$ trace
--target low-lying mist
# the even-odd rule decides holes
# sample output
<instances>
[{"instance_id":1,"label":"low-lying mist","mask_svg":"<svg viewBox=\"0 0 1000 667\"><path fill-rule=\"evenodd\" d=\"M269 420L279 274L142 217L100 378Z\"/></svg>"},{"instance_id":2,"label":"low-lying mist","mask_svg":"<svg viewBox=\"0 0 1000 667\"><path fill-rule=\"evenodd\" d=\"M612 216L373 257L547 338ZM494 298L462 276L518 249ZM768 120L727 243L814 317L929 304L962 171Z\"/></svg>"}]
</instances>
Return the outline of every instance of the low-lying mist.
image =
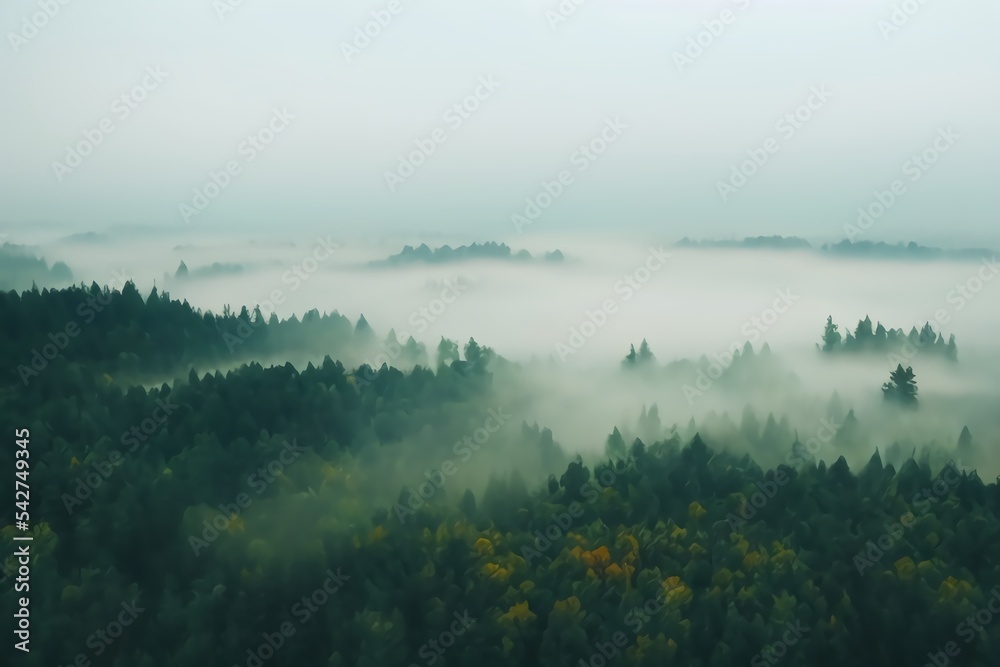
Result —
<instances>
[{"instance_id":1,"label":"low-lying mist","mask_svg":"<svg viewBox=\"0 0 1000 667\"><path fill-rule=\"evenodd\" d=\"M145 239L115 241L109 238L51 240L38 246L48 261L66 261L79 281L111 283L113 270L127 273L145 295L153 286L200 309L216 312L259 306L264 317L301 318L309 311L340 312L353 322L363 315L381 342L392 331L401 344L411 337L425 345L432 369L438 364L437 347L443 337L464 347L471 337L513 364L494 369L493 392L476 414L504 409L511 417L454 475L451 488L481 491L491 476L516 470L531 484L561 471L578 452L590 461L607 454L608 439L617 427L626 445L701 434L708 444L748 452L761 466L787 465L794 443L813 441L812 454L830 464L843 454L852 467L864 464L875 451L898 466L913 453L930 456L938 467L951 457L989 481L1000 472L999 356L994 351L1000 326L1000 284L992 255L977 262L915 262L838 259L803 250L683 249L668 243L593 238L509 240L510 247L540 256L558 248L566 259L557 263L490 259L398 266L371 266L400 251L403 242L342 241L324 234L297 240L236 240L204 235L168 250ZM406 435L396 447L366 452L358 463L377 484L371 499L391 504L402 486L418 486L447 460L459 461L466 450L457 444L478 426L428 425L419 436ZM935 332L957 339L958 359L952 362L920 346L831 356L818 350L828 316L846 337L866 316L890 329L912 330L930 323ZM349 370L365 363L377 370L382 364L408 371L414 366L389 342L345 350L337 357ZM920 406L909 410L886 401L881 388L897 365L915 369ZM293 350L260 363L320 364L323 355ZM654 358L632 366L622 364L632 345L639 351L644 340ZM974 449L955 450L963 426L972 431ZM835 434L846 427L857 431L849 446ZM538 452L538 441L552 437L555 449ZM523 424L540 431L525 434Z\"/></svg>"}]
</instances>

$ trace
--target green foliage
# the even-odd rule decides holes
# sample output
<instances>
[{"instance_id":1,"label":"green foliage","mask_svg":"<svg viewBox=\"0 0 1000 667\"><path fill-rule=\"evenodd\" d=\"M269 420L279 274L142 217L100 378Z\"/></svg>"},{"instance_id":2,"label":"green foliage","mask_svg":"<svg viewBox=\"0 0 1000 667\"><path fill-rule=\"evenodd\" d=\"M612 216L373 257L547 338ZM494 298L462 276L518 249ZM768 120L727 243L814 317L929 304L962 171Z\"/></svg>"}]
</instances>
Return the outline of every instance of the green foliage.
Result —
<instances>
[{"instance_id":1,"label":"green foliage","mask_svg":"<svg viewBox=\"0 0 1000 667\"><path fill-rule=\"evenodd\" d=\"M132 599L145 610L101 658L106 665L247 664L247 653L289 621L296 630L264 665L428 665L429 647L463 613L475 619L434 662L443 665L571 667L591 659L620 632L627 641L606 665L749 665L796 622L808 629L786 657L786 665L912 665L956 638L955 628L1000 590L1000 487L908 458L897 468L877 454L855 473L841 456L831 467L808 455L786 417L745 410L738 424L717 413L690 425L684 437L664 426L658 406L644 407L634 430L613 427L604 459L594 465L567 458L547 427L525 423L491 435L475 457L519 443L524 473L495 470L481 494L449 481L401 518L390 502L410 503L415 489L389 485L387 471L402 470L420 486L427 461L459 460L455 444L484 425L484 408L515 392L507 366L494 351L470 338L460 360L458 344L441 338L435 371L419 364L406 373L388 363L351 369L329 354L315 365L245 363L228 371L200 372L186 365L228 359L220 332L260 323L242 348L270 358L324 330L331 350L346 349L374 335L365 323L311 313L289 324L242 307L239 316L203 314L154 291L143 300L131 285L114 294L94 287L0 295L0 327L6 358L14 361L69 318L81 298L99 295L109 303L73 341L73 351L28 385L0 390L0 420L32 430L32 653L18 658L28 667L73 663L95 630L115 620ZM732 357L720 386L753 385L774 360L748 346ZM995 622L962 647L964 665L995 665L1000 628ZM859 420L849 411L829 446L846 452L866 442ZM894 400L917 400L914 374L900 365L886 385ZM107 375L130 368L165 371L177 379L145 386ZM303 620L301 600L323 586L331 571L347 578ZM381 344L409 361L427 358L424 347L390 333ZM13 608L16 559L4 552L0 602ZM739 449L745 441L750 451L788 452L787 460L768 470ZM645 340L627 363L658 369ZM5 543L15 532L11 504L0 509ZM0 447L0 468L14 468L14 449ZM705 359L674 366L692 374L712 363ZM973 436L964 428L958 450L973 452ZM838 422L844 405L834 396L829 410ZM869 326L854 332L861 338L882 336Z\"/></svg>"},{"instance_id":2,"label":"green foliage","mask_svg":"<svg viewBox=\"0 0 1000 667\"><path fill-rule=\"evenodd\" d=\"M914 373L912 367L903 368L900 364L896 370L890 373L890 381L884 384L882 389L886 399L893 401L909 406L915 406L917 402L917 395L918 391Z\"/></svg>"},{"instance_id":3,"label":"green foliage","mask_svg":"<svg viewBox=\"0 0 1000 667\"><path fill-rule=\"evenodd\" d=\"M886 329L881 322L874 326L869 316L859 322L853 333L849 331L844 339L830 316L824 328L822 347L817 346L823 353L862 353L871 352L886 353L908 359L918 353L939 356L956 362L958 353L954 334L946 342L942 333L936 333L928 321L919 332L914 326L908 335L901 329Z\"/></svg>"}]
</instances>

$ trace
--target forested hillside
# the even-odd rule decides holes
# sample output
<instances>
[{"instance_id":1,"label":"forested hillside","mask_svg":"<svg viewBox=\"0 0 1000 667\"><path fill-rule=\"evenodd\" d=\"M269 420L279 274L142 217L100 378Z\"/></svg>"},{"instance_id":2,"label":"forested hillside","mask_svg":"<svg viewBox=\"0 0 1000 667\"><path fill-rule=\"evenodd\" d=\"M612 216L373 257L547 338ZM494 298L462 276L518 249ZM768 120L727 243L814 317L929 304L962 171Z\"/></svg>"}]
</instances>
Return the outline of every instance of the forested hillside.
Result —
<instances>
[{"instance_id":1,"label":"forested hillside","mask_svg":"<svg viewBox=\"0 0 1000 667\"><path fill-rule=\"evenodd\" d=\"M737 421L720 413L677 425L662 422L658 406L643 406L639 418L606 425L604 455L582 457L576 444L524 416L539 398L526 390L525 373L555 373L556 364L521 367L482 343L441 340L431 352L412 338L404 346L334 312L283 321L241 308L239 315L202 313L155 290L144 299L130 282L119 292L93 287L0 294L0 350L9 380L0 394L2 422L30 432L32 652L18 657L24 665L104 664L125 667L208 665L478 665L704 665L921 665L940 653L964 665L992 665L1000 651L1000 623L992 622L1000 600L1000 486L923 441L919 451L874 452L877 429L834 396L821 409L832 418L816 436L798 433L782 413L759 414L748 406ZM745 347L715 380L734 393L787 373L770 350ZM645 341L614 370L626 382L709 369L710 360L675 361L660 368ZM0 601L14 607L17 556L5 552ZM954 435L964 459L973 460L989 443L965 430ZM392 349L386 364L351 366L341 358ZM12 506L1 509L5 541L16 533ZM0 465L14 469L18 447L0 448ZM261 361L318 354L316 364ZM809 391L810 378L800 378L793 391ZM850 470L848 456L869 461ZM36 350L46 364L31 366ZM59 348L48 360L43 346Z\"/></svg>"}]
</instances>

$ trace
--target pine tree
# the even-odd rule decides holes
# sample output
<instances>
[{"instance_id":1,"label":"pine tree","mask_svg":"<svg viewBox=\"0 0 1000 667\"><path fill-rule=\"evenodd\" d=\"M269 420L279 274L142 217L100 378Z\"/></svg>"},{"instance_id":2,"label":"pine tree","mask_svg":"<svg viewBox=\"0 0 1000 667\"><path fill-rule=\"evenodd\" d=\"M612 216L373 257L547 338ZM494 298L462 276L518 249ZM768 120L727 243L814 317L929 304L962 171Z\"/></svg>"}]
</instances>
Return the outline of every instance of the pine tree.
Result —
<instances>
[{"instance_id":1,"label":"pine tree","mask_svg":"<svg viewBox=\"0 0 1000 667\"><path fill-rule=\"evenodd\" d=\"M625 441L618 428L615 427L612 434L608 438L606 444L606 455L615 460L621 460L625 458L627 454L627 450Z\"/></svg>"},{"instance_id":2,"label":"pine tree","mask_svg":"<svg viewBox=\"0 0 1000 667\"><path fill-rule=\"evenodd\" d=\"M879 322L876 327L874 339L877 346L881 348L884 347L887 342L888 338L888 333L885 327Z\"/></svg>"},{"instance_id":3,"label":"pine tree","mask_svg":"<svg viewBox=\"0 0 1000 667\"><path fill-rule=\"evenodd\" d=\"M872 326L872 321L868 315L864 320L860 321L854 335L858 343L862 346L867 345L874 337Z\"/></svg>"},{"instance_id":4,"label":"pine tree","mask_svg":"<svg viewBox=\"0 0 1000 667\"><path fill-rule=\"evenodd\" d=\"M970 430L969 430L968 426L964 426L960 435L957 446L960 457L966 457L971 455L973 447L973 442Z\"/></svg>"},{"instance_id":5,"label":"pine tree","mask_svg":"<svg viewBox=\"0 0 1000 667\"><path fill-rule=\"evenodd\" d=\"M841 345L842 337L838 330L839 329L838 325L834 324L831 316L829 316L825 328L823 337L824 345L822 349L825 352L831 352L835 350Z\"/></svg>"},{"instance_id":6,"label":"pine tree","mask_svg":"<svg viewBox=\"0 0 1000 667\"><path fill-rule=\"evenodd\" d=\"M637 358L637 354L633 344L630 344L630 351L627 355L622 362L622 366L626 368L634 366L636 363Z\"/></svg>"},{"instance_id":7,"label":"pine tree","mask_svg":"<svg viewBox=\"0 0 1000 667\"><path fill-rule=\"evenodd\" d=\"M361 314L355 326L355 335L364 340L370 340L374 338L374 332L369 324L363 314Z\"/></svg>"},{"instance_id":8,"label":"pine tree","mask_svg":"<svg viewBox=\"0 0 1000 667\"><path fill-rule=\"evenodd\" d=\"M896 370L890 373L890 381L884 384L882 388L886 399L897 401L905 405L915 405L917 401L917 395L918 391L915 379L915 375L911 367L904 369L900 363Z\"/></svg>"},{"instance_id":9,"label":"pine tree","mask_svg":"<svg viewBox=\"0 0 1000 667\"><path fill-rule=\"evenodd\" d=\"M646 340L643 339L640 346L639 353L639 361L643 363L651 363L655 358L651 352Z\"/></svg>"}]
</instances>

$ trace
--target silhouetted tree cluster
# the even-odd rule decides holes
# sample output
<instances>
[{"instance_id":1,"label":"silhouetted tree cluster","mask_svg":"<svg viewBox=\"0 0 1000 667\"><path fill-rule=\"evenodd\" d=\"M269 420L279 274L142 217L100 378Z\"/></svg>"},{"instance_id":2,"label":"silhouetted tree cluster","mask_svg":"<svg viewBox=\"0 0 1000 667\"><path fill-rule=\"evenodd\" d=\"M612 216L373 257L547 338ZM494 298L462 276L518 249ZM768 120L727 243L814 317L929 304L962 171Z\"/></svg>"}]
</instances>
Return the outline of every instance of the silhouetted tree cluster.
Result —
<instances>
[{"instance_id":1,"label":"silhouetted tree cluster","mask_svg":"<svg viewBox=\"0 0 1000 667\"><path fill-rule=\"evenodd\" d=\"M926 323L919 331L914 326L908 335L901 329L887 329L879 322L874 328L870 316L860 321L854 331L843 336L830 316L827 321L822 338L823 344L817 348L826 353L880 352L905 356L911 356L917 352L934 354L956 362L958 354L954 334L946 341L943 334L936 333L930 323Z\"/></svg>"},{"instance_id":2,"label":"silhouetted tree cluster","mask_svg":"<svg viewBox=\"0 0 1000 667\"><path fill-rule=\"evenodd\" d=\"M371 262L373 266L388 265L403 265L417 262L437 264L475 259L493 259L526 261L534 259L528 250L522 250L515 252L506 244L493 242L481 243L460 246L456 248L446 245L433 249L424 243L415 248L407 244L400 253L391 256L384 260ZM564 260L564 256L558 249L544 254L544 260L551 262L560 262Z\"/></svg>"},{"instance_id":3,"label":"silhouetted tree cluster","mask_svg":"<svg viewBox=\"0 0 1000 667\"><path fill-rule=\"evenodd\" d=\"M179 369L232 365L293 350L320 358L326 353L336 356L367 351L371 346L370 327L360 321L357 327L339 313L321 314L315 310L280 321L273 312L267 320L258 306L251 311L244 305L236 315L226 306L222 315L196 310L185 301L180 303L154 288L144 300L132 282L127 282L120 291L97 286L39 290L0 292L0 366L8 372L8 381L26 384L48 376L49 369L71 361L99 367L101 373L155 376L172 373ZM420 359L419 353L408 340L407 351Z\"/></svg>"}]
</instances>

